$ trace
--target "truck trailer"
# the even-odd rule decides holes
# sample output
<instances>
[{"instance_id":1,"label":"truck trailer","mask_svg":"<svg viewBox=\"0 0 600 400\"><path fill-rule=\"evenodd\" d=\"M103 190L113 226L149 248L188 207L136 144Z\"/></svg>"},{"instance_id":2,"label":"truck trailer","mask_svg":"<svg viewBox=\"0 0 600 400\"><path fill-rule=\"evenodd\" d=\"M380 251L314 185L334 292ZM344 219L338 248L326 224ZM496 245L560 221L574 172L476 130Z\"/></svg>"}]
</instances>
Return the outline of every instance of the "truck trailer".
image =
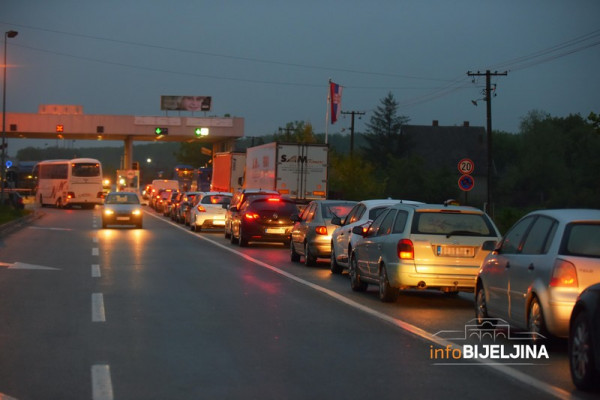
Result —
<instances>
[{"instance_id":1,"label":"truck trailer","mask_svg":"<svg viewBox=\"0 0 600 400\"><path fill-rule=\"evenodd\" d=\"M246 166L244 188L253 189L276 190L282 195L290 198L300 203L318 199L327 199L328 146L324 144L293 144L273 142L266 144L249 148L246 152Z\"/></svg>"},{"instance_id":2,"label":"truck trailer","mask_svg":"<svg viewBox=\"0 0 600 400\"><path fill-rule=\"evenodd\" d=\"M223 152L221 153L215 153L213 159L211 189L213 191L228 192L232 193L242 188L246 155L245 153L235 152Z\"/></svg>"}]
</instances>

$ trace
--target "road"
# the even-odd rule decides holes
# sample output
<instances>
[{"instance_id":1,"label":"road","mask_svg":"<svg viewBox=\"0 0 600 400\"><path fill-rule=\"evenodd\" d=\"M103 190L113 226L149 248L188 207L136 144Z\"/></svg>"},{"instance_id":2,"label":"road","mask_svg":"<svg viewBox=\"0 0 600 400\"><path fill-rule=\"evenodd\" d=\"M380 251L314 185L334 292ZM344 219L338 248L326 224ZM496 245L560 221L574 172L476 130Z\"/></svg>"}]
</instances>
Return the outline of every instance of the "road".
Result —
<instances>
[{"instance_id":1,"label":"road","mask_svg":"<svg viewBox=\"0 0 600 400\"><path fill-rule=\"evenodd\" d=\"M0 239L0 400L13 399L258 399L471 398L484 394L487 399L526 398L593 398L587 394L575 391L569 376L564 342L550 346L549 357L506 366L495 363L432 357L434 350L457 344L435 334L441 331L461 331L473 316L472 294L464 294L454 297L432 292L405 292L395 304L380 303L373 288L366 293L351 292L347 276L331 275L326 261L312 268L290 262L288 250L278 245L264 244L243 248L231 245L220 233L195 233L147 210L143 229L100 229L100 210L63 210L46 208L43 217L20 230Z\"/></svg>"}]
</instances>

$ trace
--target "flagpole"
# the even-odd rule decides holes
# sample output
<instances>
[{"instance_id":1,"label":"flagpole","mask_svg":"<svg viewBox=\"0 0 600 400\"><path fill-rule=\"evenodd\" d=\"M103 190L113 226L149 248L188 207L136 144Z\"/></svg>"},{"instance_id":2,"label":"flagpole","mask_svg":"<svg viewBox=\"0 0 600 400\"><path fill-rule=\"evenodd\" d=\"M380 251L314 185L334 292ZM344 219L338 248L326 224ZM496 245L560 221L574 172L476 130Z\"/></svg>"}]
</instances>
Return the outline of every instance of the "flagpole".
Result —
<instances>
[{"instance_id":1,"label":"flagpole","mask_svg":"<svg viewBox=\"0 0 600 400\"><path fill-rule=\"evenodd\" d=\"M327 107L326 111L325 130L325 144L328 144L328 132L329 114L331 98L331 88L330 90L331 84L331 79L329 79L327 87Z\"/></svg>"}]
</instances>

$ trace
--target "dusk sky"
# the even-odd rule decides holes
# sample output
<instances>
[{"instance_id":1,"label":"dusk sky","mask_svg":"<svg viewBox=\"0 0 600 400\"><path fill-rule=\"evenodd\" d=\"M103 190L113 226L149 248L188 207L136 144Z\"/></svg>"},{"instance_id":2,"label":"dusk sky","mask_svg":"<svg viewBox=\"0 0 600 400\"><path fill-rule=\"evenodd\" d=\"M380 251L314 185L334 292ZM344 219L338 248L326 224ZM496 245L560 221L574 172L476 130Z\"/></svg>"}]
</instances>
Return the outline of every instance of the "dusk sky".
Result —
<instances>
[{"instance_id":1,"label":"dusk sky","mask_svg":"<svg viewBox=\"0 0 600 400\"><path fill-rule=\"evenodd\" d=\"M497 88L492 103L494 129L517 133L521 119L536 109L560 118L576 112L585 117L592 111L600 113L600 0L413 0L338 1L327 0L281 1L123 0L0 0L0 26L4 31L17 30L19 36L8 39L7 112L37 113L39 104L81 104L85 114L164 115L160 108L160 95L185 95L212 96L212 116L230 115L245 118L245 136L257 136L273 133L290 121L311 122L316 133L324 133L329 79L343 86L342 110L367 112L355 129L364 133L366 123L381 100L391 91L399 105L399 114L410 117L410 124L429 125L436 119L440 125L461 125L468 120L472 126L486 126L485 102L471 103L482 98L485 78L474 79L466 75L468 71L508 71L508 75L492 79ZM9 154L26 145L43 146L46 141L9 140ZM346 116L327 128L330 134L349 130L350 118ZM94 142L77 141L77 146L87 146Z\"/></svg>"}]
</instances>

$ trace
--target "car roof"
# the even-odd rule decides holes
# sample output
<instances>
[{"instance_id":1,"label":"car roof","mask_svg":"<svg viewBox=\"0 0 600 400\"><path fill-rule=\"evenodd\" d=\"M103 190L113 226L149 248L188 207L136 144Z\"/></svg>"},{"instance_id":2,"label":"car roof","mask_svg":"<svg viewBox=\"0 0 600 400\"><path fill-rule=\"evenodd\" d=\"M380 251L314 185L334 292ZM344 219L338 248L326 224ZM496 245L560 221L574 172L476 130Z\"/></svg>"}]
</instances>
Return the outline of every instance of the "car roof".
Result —
<instances>
[{"instance_id":1,"label":"car roof","mask_svg":"<svg viewBox=\"0 0 600 400\"><path fill-rule=\"evenodd\" d=\"M365 205L367 208L378 207L376 206L394 205L398 203L407 204L424 204L416 201L408 200L395 199L391 199L387 198L389 199L372 199L360 201L360 203Z\"/></svg>"},{"instance_id":2,"label":"car roof","mask_svg":"<svg viewBox=\"0 0 600 400\"><path fill-rule=\"evenodd\" d=\"M232 193L230 192L226 192L213 191L209 192L203 192L203 196L216 195L232 196Z\"/></svg>"},{"instance_id":3,"label":"car roof","mask_svg":"<svg viewBox=\"0 0 600 400\"><path fill-rule=\"evenodd\" d=\"M424 203L416 204L399 203L391 207L395 208L399 208L412 209L418 212L437 211L445 211L483 214L483 211L474 207L466 206L457 206L438 204L428 204Z\"/></svg>"},{"instance_id":4,"label":"car roof","mask_svg":"<svg viewBox=\"0 0 600 400\"><path fill-rule=\"evenodd\" d=\"M549 209L547 210L537 210L529 213L527 216L532 215L545 215L553 218L557 220L565 222L576 221L600 221L600 210L596 209Z\"/></svg>"}]
</instances>

